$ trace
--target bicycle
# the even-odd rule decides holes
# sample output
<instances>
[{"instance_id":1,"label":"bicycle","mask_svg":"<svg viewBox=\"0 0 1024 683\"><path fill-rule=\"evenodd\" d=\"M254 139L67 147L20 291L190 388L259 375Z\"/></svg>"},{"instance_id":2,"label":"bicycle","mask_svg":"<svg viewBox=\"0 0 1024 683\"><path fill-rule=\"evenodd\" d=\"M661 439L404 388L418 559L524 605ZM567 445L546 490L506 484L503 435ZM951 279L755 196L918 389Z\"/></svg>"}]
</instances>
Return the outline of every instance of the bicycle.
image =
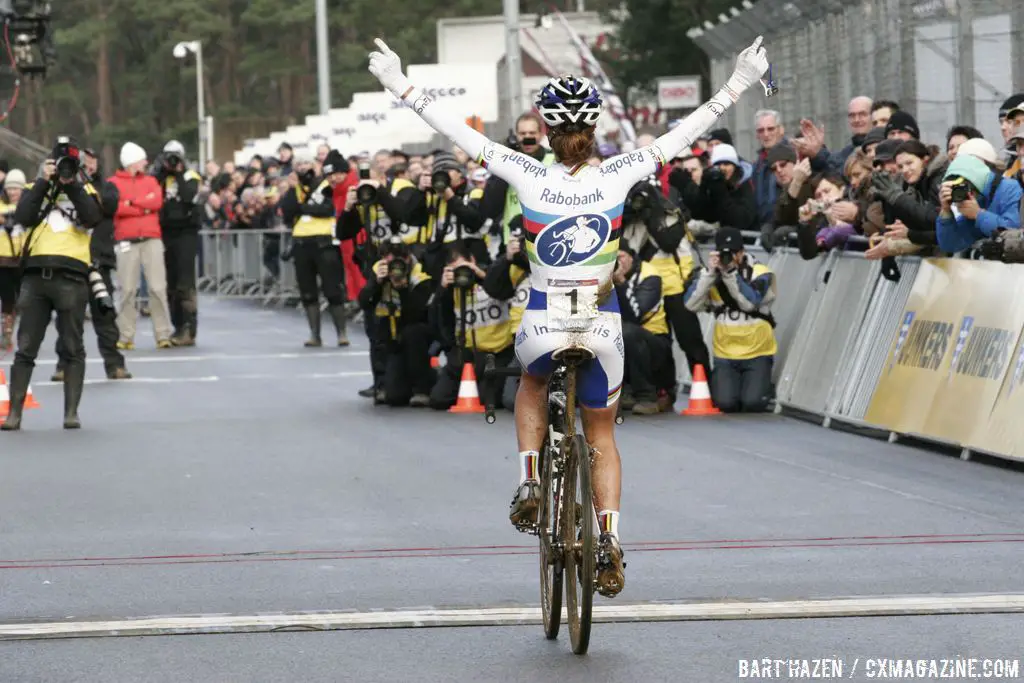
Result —
<instances>
[{"instance_id":1,"label":"bicycle","mask_svg":"<svg viewBox=\"0 0 1024 683\"><path fill-rule=\"evenodd\" d=\"M536 524L525 525L520 530L538 536L540 549L541 607L545 634L548 639L556 639L560 629L564 588L572 652L583 655L588 651L592 622L593 597L596 590L597 545L595 535L597 522L591 479L593 454L583 434L576 432L576 372L580 365L594 358L594 354L583 346L569 346L553 353L556 365L548 384L548 436L541 450L539 462L541 497ZM493 354L485 359L484 378L519 377L519 368L495 368ZM489 424L495 423L494 406L489 404L485 408L485 418ZM622 423L621 412L615 420Z\"/></svg>"}]
</instances>

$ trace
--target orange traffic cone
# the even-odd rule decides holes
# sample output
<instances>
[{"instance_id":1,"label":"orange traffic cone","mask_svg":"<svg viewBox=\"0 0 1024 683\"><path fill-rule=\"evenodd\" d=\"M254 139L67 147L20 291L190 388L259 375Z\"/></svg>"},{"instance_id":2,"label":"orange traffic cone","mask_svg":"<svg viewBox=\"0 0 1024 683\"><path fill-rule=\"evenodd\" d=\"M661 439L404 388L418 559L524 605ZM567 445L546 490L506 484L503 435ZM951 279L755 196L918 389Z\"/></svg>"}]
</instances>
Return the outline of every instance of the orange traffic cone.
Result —
<instances>
[{"instance_id":1,"label":"orange traffic cone","mask_svg":"<svg viewBox=\"0 0 1024 683\"><path fill-rule=\"evenodd\" d=\"M29 385L25 402L24 409L35 409L42 407L34 397L32 391L31 386Z\"/></svg>"},{"instance_id":2,"label":"orange traffic cone","mask_svg":"<svg viewBox=\"0 0 1024 683\"><path fill-rule=\"evenodd\" d=\"M717 415L721 412L713 405L704 367L699 364L695 366L694 375L687 407L678 414L688 416L696 416Z\"/></svg>"},{"instance_id":3,"label":"orange traffic cone","mask_svg":"<svg viewBox=\"0 0 1024 683\"><path fill-rule=\"evenodd\" d=\"M9 415L10 407L10 397L9 388L7 384L5 373L0 369L0 423L4 422L5 418ZM35 398L32 393L31 387L29 387L23 409L32 409L41 408L41 406Z\"/></svg>"},{"instance_id":4,"label":"orange traffic cone","mask_svg":"<svg viewBox=\"0 0 1024 683\"><path fill-rule=\"evenodd\" d=\"M452 413L481 413L485 412L485 408L480 401L477 386L474 367L472 363L465 362L458 395L457 403L448 410Z\"/></svg>"}]
</instances>

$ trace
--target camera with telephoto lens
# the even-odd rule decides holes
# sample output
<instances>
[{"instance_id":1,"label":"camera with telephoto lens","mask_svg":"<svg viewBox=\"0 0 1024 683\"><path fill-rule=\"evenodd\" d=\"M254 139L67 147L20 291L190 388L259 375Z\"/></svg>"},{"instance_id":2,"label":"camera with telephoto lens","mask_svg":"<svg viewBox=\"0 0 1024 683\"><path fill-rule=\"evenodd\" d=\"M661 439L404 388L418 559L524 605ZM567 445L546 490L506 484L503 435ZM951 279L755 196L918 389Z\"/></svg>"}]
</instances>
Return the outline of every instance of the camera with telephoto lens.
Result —
<instances>
[{"instance_id":1,"label":"camera with telephoto lens","mask_svg":"<svg viewBox=\"0 0 1024 683\"><path fill-rule=\"evenodd\" d=\"M971 190L968 182L963 177L958 177L953 182L951 190L951 203L958 203L966 201L971 197Z\"/></svg>"},{"instance_id":2,"label":"camera with telephoto lens","mask_svg":"<svg viewBox=\"0 0 1024 683\"><path fill-rule=\"evenodd\" d=\"M403 279L408 275L409 269L409 264L407 260L411 253L408 245L398 240L393 240L386 245L383 250L383 255L392 257L388 264L388 276L397 279Z\"/></svg>"},{"instance_id":3,"label":"camera with telephoto lens","mask_svg":"<svg viewBox=\"0 0 1024 683\"><path fill-rule=\"evenodd\" d=\"M356 190L357 201L364 206L369 206L376 203L377 193L377 188L368 182L371 178L371 170L369 162L365 161L361 161L358 166L360 183Z\"/></svg>"},{"instance_id":4,"label":"camera with telephoto lens","mask_svg":"<svg viewBox=\"0 0 1024 683\"><path fill-rule=\"evenodd\" d=\"M312 167L298 174L299 182L305 187L311 187L316 178L316 170Z\"/></svg>"},{"instance_id":5,"label":"camera with telephoto lens","mask_svg":"<svg viewBox=\"0 0 1024 683\"><path fill-rule=\"evenodd\" d=\"M52 156L55 162L57 176L63 180L71 180L76 177L81 167L80 152L79 148L71 142L70 137L62 136L57 138L57 143L53 149Z\"/></svg>"},{"instance_id":6,"label":"camera with telephoto lens","mask_svg":"<svg viewBox=\"0 0 1024 683\"><path fill-rule=\"evenodd\" d=\"M727 248L719 250L719 261L722 267L725 268L731 266L734 260L735 256L735 252Z\"/></svg>"},{"instance_id":7,"label":"camera with telephoto lens","mask_svg":"<svg viewBox=\"0 0 1024 683\"><path fill-rule=\"evenodd\" d=\"M176 154L172 153L169 153L164 156L165 167L170 170L176 169L184 160Z\"/></svg>"},{"instance_id":8,"label":"camera with telephoto lens","mask_svg":"<svg viewBox=\"0 0 1024 683\"><path fill-rule=\"evenodd\" d=\"M91 267L88 274L88 279L91 295L93 299L101 310L107 311L111 311L115 310L114 302L107 288L101 273L95 267Z\"/></svg>"},{"instance_id":9,"label":"camera with telephoto lens","mask_svg":"<svg viewBox=\"0 0 1024 683\"><path fill-rule=\"evenodd\" d=\"M472 288L476 281L476 276L472 268L467 265L463 265L454 269L453 274L453 281L456 287L464 290Z\"/></svg>"},{"instance_id":10,"label":"camera with telephoto lens","mask_svg":"<svg viewBox=\"0 0 1024 683\"><path fill-rule=\"evenodd\" d=\"M504 145L513 151L520 151L520 145L516 132L510 129L508 137L507 137Z\"/></svg>"},{"instance_id":11,"label":"camera with telephoto lens","mask_svg":"<svg viewBox=\"0 0 1024 683\"><path fill-rule=\"evenodd\" d=\"M447 171L440 170L432 173L431 178L431 187L436 194L442 194L451 186L451 178Z\"/></svg>"}]
</instances>

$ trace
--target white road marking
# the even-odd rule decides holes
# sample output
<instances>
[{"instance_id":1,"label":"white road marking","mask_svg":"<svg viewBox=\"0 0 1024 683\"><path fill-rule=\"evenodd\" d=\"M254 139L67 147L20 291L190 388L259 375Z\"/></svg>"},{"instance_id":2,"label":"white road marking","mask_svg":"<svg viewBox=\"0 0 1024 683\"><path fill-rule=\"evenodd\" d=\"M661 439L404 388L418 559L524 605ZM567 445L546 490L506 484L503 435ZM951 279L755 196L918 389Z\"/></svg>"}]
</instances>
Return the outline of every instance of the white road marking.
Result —
<instances>
[{"instance_id":1,"label":"white road marking","mask_svg":"<svg viewBox=\"0 0 1024 683\"><path fill-rule=\"evenodd\" d=\"M180 363L218 361L238 361L292 359L326 359L342 357L364 357L368 355L368 350L325 351L261 354L214 354L198 356L178 355L146 356L135 357L132 352L124 353L128 366L140 363ZM56 358L37 359L36 364L43 364L56 363ZM90 364L101 364L105 361L101 358L87 358L86 362ZM174 354L172 350L167 354Z\"/></svg>"},{"instance_id":2,"label":"white road marking","mask_svg":"<svg viewBox=\"0 0 1024 683\"><path fill-rule=\"evenodd\" d=\"M54 638L260 632L295 629L330 630L529 625L542 622L539 607L484 607L451 609L422 608L405 610L275 613L236 615L163 616L103 621L67 621L0 624L0 640ZM917 596L850 597L783 601L769 600L749 600L679 603L645 603L594 606L594 622L637 622L905 616L918 615L1012 613L1024 611L1024 594L937 594Z\"/></svg>"},{"instance_id":3,"label":"white road marking","mask_svg":"<svg viewBox=\"0 0 1024 683\"><path fill-rule=\"evenodd\" d=\"M372 376L370 371L354 371L350 372L290 374L248 374L224 376L178 377L159 378L155 377L135 377L130 380L92 379L86 379L84 383L90 385L101 384L169 384L192 383L208 383L237 380L250 380L279 381L337 379L343 378ZM46 381L32 384L33 387L44 387L63 386L63 383Z\"/></svg>"}]
</instances>

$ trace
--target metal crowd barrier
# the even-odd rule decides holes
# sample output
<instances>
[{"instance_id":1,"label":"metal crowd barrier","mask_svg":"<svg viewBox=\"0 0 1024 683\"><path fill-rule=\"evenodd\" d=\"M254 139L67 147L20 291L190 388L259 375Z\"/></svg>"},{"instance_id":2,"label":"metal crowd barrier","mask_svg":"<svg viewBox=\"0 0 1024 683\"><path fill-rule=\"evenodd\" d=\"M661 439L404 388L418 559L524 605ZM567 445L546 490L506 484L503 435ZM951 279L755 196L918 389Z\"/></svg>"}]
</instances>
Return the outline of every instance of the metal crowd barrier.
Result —
<instances>
[{"instance_id":1,"label":"metal crowd barrier","mask_svg":"<svg viewBox=\"0 0 1024 683\"><path fill-rule=\"evenodd\" d=\"M219 298L244 299L258 301L264 306L275 305L284 306L298 304L298 292L293 264L282 259L290 245L290 236L282 230L202 230L200 234L200 256L198 260L197 282L199 290Z\"/></svg>"},{"instance_id":2,"label":"metal crowd barrier","mask_svg":"<svg viewBox=\"0 0 1024 683\"><path fill-rule=\"evenodd\" d=\"M901 273L900 282L892 282L881 276L881 262L867 260L860 253L833 251L821 259L806 263L819 263L822 276L813 289L783 292L780 284L780 302L790 297L806 298L806 304L792 335L792 339L781 362L781 372L776 391L776 412L789 408L821 416L826 427L834 420L861 425L887 357L893 336L898 331L900 319L920 266L918 257L901 257L897 260ZM789 331L780 326L783 335Z\"/></svg>"}]
</instances>

